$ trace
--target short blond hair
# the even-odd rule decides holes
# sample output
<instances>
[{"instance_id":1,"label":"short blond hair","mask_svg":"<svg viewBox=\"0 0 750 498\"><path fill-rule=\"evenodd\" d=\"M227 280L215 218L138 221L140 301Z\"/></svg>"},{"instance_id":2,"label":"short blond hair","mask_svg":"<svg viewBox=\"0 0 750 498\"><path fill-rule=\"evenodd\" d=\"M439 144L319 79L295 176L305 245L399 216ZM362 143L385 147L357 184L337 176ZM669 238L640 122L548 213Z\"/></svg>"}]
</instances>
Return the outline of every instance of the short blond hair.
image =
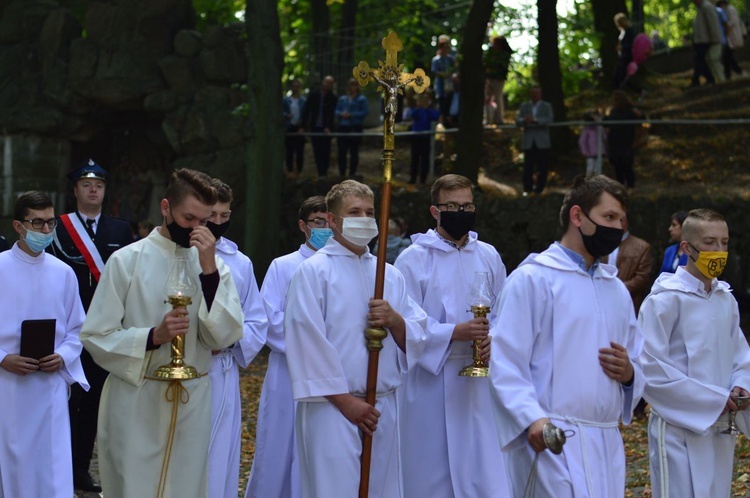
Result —
<instances>
[{"instance_id":1,"label":"short blond hair","mask_svg":"<svg viewBox=\"0 0 750 498\"><path fill-rule=\"evenodd\" d=\"M682 224L681 239L687 241L694 240L694 237L698 236L700 225L704 222L720 222L726 224L726 221L723 215L712 209L694 209L690 211Z\"/></svg>"},{"instance_id":2,"label":"short blond hair","mask_svg":"<svg viewBox=\"0 0 750 498\"><path fill-rule=\"evenodd\" d=\"M328 212L336 212L341 205L345 197L350 196L356 197L362 199L367 199L374 200L374 194L370 187L354 180L346 180L333 186L327 194L325 199Z\"/></svg>"}]
</instances>

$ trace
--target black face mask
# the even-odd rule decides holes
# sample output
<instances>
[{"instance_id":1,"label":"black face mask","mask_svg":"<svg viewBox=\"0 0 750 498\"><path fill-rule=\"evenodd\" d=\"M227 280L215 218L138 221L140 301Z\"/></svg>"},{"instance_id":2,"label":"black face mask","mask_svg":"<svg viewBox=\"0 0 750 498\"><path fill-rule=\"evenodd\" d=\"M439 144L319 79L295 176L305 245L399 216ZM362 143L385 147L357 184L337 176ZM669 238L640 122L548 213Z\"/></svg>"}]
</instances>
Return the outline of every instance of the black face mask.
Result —
<instances>
[{"instance_id":1,"label":"black face mask","mask_svg":"<svg viewBox=\"0 0 750 498\"><path fill-rule=\"evenodd\" d=\"M206 225L209 230L217 240L222 237L229 227L230 223L229 220L224 223L218 224L208 221Z\"/></svg>"},{"instance_id":2,"label":"black face mask","mask_svg":"<svg viewBox=\"0 0 750 498\"><path fill-rule=\"evenodd\" d=\"M182 247L186 248L190 248L190 235L192 231L192 228L186 228L178 225L171 214L171 208L170 211L170 215L174 220L167 225L167 229L173 242Z\"/></svg>"},{"instance_id":3,"label":"black face mask","mask_svg":"<svg viewBox=\"0 0 750 498\"><path fill-rule=\"evenodd\" d=\"M583 213L596 227L595 232L591 235L586 235L578 228L580 234L586 251L592 256L599 258L608 255L618 247L622 241L624 230L615 228L608 227L597 224L591 220L589 216Z\"/></svg>"},{"instance_id":4,"label":"black face mask","mask_svg":"<svg viewBox=\"0 0 750 498\"><path fill-rule=\"evenodd\" d=\"M440 211L440 225L452 238L456 240L460 239L468 233L473 227L475 222L476 214L475 212L460 211Z\"/></svg>"}]
</instances>

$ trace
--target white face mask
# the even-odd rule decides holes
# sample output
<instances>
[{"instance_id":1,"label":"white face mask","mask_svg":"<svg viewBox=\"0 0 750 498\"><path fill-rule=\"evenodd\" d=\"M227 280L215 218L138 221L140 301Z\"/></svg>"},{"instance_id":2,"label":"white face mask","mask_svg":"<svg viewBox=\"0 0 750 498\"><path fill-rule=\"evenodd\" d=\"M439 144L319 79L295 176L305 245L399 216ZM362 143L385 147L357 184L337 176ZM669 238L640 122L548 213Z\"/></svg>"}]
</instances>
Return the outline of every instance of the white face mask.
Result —
<instances>
[{"instance_id":1,"label":"white face mask","mask_svg":"<svg viewBox=\"0 0 750 498\"><path fill-rule=\"evenodd\" d=\"M341 230L341 234L347 241L354 245L363 247L368 245L370 241L378 235L378 227L375 219L370 217L344 217Z\"/></svg>"}]
</instances>

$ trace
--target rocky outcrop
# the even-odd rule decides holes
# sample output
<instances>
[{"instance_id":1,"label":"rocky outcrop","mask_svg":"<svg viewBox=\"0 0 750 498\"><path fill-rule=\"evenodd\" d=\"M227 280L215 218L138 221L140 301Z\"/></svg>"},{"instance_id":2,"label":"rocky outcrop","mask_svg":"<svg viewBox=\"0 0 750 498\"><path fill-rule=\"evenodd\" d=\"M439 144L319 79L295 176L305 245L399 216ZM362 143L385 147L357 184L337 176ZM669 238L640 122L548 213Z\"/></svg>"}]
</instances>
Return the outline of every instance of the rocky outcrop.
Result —
<instances>
[{"instance_id":1,"label":"rocky outcrop","mask_svg":"<svg viewBox=\"0 0 750 498\"><path fill-rule=\"evenodd\" d=\"M240 25L207 27L202 33L195 30L195 14L190 0L119 0L87 2L82 11L74 12L55 0L2 0L0 6L0 136L13 137L10 143L34 143L35 135L56 143L69 143L64 157L55 162L57 170L48 172L65 192L64 174L80 156L95 155L124 186L149 171L165 177L172 168L186 165L215 174L243 171L243 118L232 112L244 99L237 85L244 82L248 71ZM106 196L114 209L134 217L148 216L146 196L152 195L136 187L121 187L113 180ZM23 154L12 155L15 166L32 160ZM244 182L237 180L238 190Z\"/></svg>"}]
</instances>

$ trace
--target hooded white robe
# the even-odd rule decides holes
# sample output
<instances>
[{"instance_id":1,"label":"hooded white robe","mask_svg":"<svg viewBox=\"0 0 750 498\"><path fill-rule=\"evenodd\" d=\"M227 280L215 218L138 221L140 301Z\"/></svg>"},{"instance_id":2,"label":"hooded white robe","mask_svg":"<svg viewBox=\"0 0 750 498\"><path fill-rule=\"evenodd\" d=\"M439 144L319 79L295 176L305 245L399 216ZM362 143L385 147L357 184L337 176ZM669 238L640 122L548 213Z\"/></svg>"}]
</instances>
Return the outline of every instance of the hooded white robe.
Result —
<instances>
[{"instance_id":1,"label":"hooded white robe","mask_svg":"<svg viewBox=\"0 0 750 498\"><path fill-rule=\"evenodd\" d=\"M477 240L476 232L469 232L467 244L459 250L440 239L434 229L412 236L413 243L403 251L394 265L403 273L409 294L427 313L427 339L424 351L416 365L411 365L401 389L399 410L402 433L402 458L404 470L404 489L406 497L457 498L503 498L511 496L493 416L488 378L460 377L459 370L473 362L473 342L451 340L455 325L473 319L468 298L476 272L488 272L493 296L500 295L507 271L495 247ZM493 309L489 319L493 324L495 314Z\"/></svg>"},{"instance_id":2,"label":"hooded white robe","mask_svg":"<svg viewBox=\"0 0 750 498\"><path fill-rule=\"evenodd\" d=\"M735 436L719 433L728 427L728 414L721 415L732 387L738 386L750 391L750 349L740 328L738 306L727 283L714 279L710 291L706 293L702 282L680 266L675 274L660 275L641 309L639 320L646 338L641 361L646 382L644 397L652 407L649 423L649 451L653 498L725 497L730 495L735 441ZM737 416L738 425L746 431L749 412Z\"/></svg>"},{"instance_id":3,"label":"hooded white robe","mask_svg":"<svg viewBox=\"0 0 750 498\"><path fill-rule=\"evenodd\" d=\"M361 434L325 396L348 393L365 397L368 357L364 333L367 326L368 303L374 292L376 258L367 251L359 257L333 239L329 239L328 244L300 265L290 284L285 307L284 327L288 362L294 398L298 401L295 426L298 445L302 493L303 498L357 497L360 476ZM406 353L400 350L389 333L379 354L376 407L381 413L373 440L369 498L403 498L395 393L410 362L416 361L424 346L424 327L426 315L408 295L403 277L393 266L386 265L384 298L406 321Z\"/></svg>"},{"instance_id":4,"label":"hooded white robe","mask_svg":"<svg viewBox=\"0 0 750 498\"><path fill-rule=\"evenodd\" d=\"M294 431L295 406L287 364L283 322L285 300L290 281L300 264L316 252L303 243L297 251L273 260L266 274L260 291L268 318L267 344L271 350L258 409L254 458L245 498L300 498L299 466Z\"/></svg>"},{"instance_id":5,"label":"hooded white robe","mask_svg":"<svg viewBox=\"0 0 750 498\"><path fill-rule=\"evenodd\" d=\"M617 421L628 424L642 391L643 378L637 358L642 348L643 338L635 317L629 293L622 282L616 278L616 267L599 263L591 276L571 259L559 243L554 243L543 253L529 255L507 279L498 304L499 316L491 329L492 343L490 374L500 446L507 452L505 459L513 488L513 496L522 496L530 474L535 453L528 441L527 428L538 419L549 416L555 425L570 433L561 455L555 455L546 450L539 455L535 498L611 498L625 496L625 454ZM599 348L610 347L610 340L627 348L634 370L633 384L628 388L606 375L598 362Z\"/></svg>"},{"instance_id":6,"label":"hooded white robe","mask_svg":"<svg viewBox=\"0 0 750 498\"><path fill-rule=\"evenodd\" d=\"M0 398L3 404L0 410L0 498L34 497L57 498L70 498L73 494L73 479L68 405L68 386L77 382L87 391L89 387L79 359L82 348L78 335L85 314L79 297L77 279L69 266L44 252L35 258L21 250L16 243L11 249L0 254L0 275L4 283L0 299L3 317L0 323L0 362L9 354L20 354L21 321L33 319L56 319L54 349L63 359L63 367L56 373L35 372L19 376L0 367Z\"/></svg>"},{"instance_id":7,"label":"hooded white robe","mask_svg":"<svg viewBox=\"0 0 750 498\"><path fill-rule=\"evenodd\" d=\"M255 277L252 263L248 257L239 251L235 243L221 236L217 242L216 247L217 254L229 268L238 292L244 315L243 338L233 345L213 355L209 375L211 383L212 417L212 425L208 457L208 474L209 494L210 498L236 498L239 485L242 423L241 406L242 402L239 389L239 374L238 367L246 368L264 346L267 329L267 318Z\"/></svg>"},{"instance_id":8,"label":"hooded white robe","mask_svg":"<svg viewBox=\"0 0 750 498\"><path fill-rule=\"evenodd\" d=\"M184 337L185 363L196 368L201 377L180 383L189 395L179 407L166 487L165 498L207 497L207 458L211 427L211 387L207 373L211 363L211 350L228 347L243 337L243 315L236 288L228 268L220 258L216 258L220 281L209 312L201 289L199 277L201 271L196 248L184 249L162 236L157 228L146 237L114 253L107 262L81 332L81 340L96 362L110 372L103 389L99 413L98 454L103 492L109 498L137 498L156 496L173 406L165 397L170 382L151 380L155 369L171 362L171 349L169 343L150 351L146 350L149 330L160 324L171 307L166 301L165 284L175 256L186 256L198 289L188 310L190 319L188 332Z\"/></svg>"}]
</instances>

